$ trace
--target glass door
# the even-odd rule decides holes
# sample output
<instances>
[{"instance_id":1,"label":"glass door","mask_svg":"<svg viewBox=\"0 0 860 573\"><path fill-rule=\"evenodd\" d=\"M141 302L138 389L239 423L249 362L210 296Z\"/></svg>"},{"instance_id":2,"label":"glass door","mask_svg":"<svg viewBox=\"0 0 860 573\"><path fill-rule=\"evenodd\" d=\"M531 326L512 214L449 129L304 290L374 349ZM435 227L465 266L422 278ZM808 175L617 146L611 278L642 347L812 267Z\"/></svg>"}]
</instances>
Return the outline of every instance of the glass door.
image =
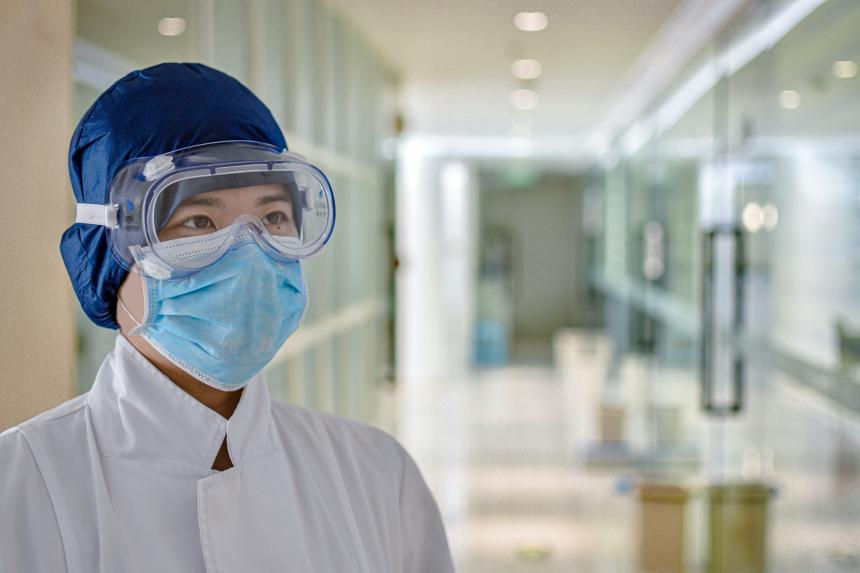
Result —
<instances>
[{"instance_id":1,"label":"glass door","mask_svg":"<svg viewBox=\"0 0 860 573\"><path fill-rule=\"evenodd\" d=\"M704 476L708 485L708 566L710 571L843 571L860 569L860 476L857 461L860 450L857 416L858 379L852 365L860 306L860 252L857 248L860 230L860 85L855 77L860 53L860 3L839 0L823 3L760 55L718 84L714 91L715 150L713 166L703 169L703 181L712 176L717 221L703 221L701 392L707 431ZM719 40L723 50L735 50L747 39L779 24L800 2L756 2ZM709 191L700 189L700 199L707 199Z\"/></svg>"},{"instance_id":2,"label":"glass door","mask_svg":"<svg viewBox=\"0 0 860 573\"><path fill-rule=\"evenodd\" d=\"M702 79L719 77L673 122L607 170L604 290L610 293L610 329L616 346L608 383L623 403L629 426L627 433L639 481L680 486L687 498L658 488L642 494L643 516L657 506L687 502L683 559L688 570L732 573L860 571L860 72L860 4L855 0L806 1L760 0L749 4L688 67L644 120L664 117L674 94L701 88ZM649 552L644 532L639 553Z\"/></svg>"}]
</instances>

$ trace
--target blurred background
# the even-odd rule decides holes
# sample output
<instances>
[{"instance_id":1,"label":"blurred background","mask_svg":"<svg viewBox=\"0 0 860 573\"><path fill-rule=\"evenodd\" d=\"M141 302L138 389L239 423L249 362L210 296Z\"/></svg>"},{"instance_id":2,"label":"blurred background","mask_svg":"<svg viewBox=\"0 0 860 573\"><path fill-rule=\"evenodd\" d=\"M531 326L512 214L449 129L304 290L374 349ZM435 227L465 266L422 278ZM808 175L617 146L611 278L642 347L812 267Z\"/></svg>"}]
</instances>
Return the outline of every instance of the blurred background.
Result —
<instances>
[{"instance_id":1,"label":"blurred background","mask_svg":"<svg viewBox=\"0 0 860 573\"><path fill-rule=\"evenodd\" d=\"M472 0L425 2L390 0L2 0L0 32L0 194L1 430L88 389L116 333L90 325L78 307L58 253L59 234L74 220L65 154L74 125L102 90L130 70L166 61L200 61L224 70L249 86L271 107L291 146L329 173L337 197L338 223L329 249L306 265L311 296L304 324L267 369L273 397L371 423L394 434L415 457L441 509L459 572L860 572L860 3L856 0Z\"/></svg>"}]
</instances>

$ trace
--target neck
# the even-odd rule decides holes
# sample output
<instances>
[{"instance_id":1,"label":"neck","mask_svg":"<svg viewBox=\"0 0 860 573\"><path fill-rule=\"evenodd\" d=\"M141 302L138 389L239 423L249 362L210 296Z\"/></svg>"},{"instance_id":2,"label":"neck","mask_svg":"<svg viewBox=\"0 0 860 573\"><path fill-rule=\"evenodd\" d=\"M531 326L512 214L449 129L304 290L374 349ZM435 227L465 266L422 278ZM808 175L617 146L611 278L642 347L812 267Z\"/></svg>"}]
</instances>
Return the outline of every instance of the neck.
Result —
<instances>
[{"instance_id":1,"label":"neck","mask_svg":"<svg viewBox=\"0 0 860 573\"><path fill-rule=\"evenodd\" d=\"M239 403L242 393L242 389L231 391L224 391L208 386L185 372L174 367L180 373L169 373L162 370L174 383L197 400L227 419L231 417Z\"/></svg>"},{"instance_id":2,"label":"neck","mask_svg":"<svg viewBox=\"0 0 860 573\"><path fill-rule=\"evenodd\" d=\"M242 393L242 389L231 391L223 391L205 384L166 359L141 337L137 336L126 336L127 340L161 372L183 390L194 398L226 419L231 417L239 403Z\"/></svg>"}]
</instances>

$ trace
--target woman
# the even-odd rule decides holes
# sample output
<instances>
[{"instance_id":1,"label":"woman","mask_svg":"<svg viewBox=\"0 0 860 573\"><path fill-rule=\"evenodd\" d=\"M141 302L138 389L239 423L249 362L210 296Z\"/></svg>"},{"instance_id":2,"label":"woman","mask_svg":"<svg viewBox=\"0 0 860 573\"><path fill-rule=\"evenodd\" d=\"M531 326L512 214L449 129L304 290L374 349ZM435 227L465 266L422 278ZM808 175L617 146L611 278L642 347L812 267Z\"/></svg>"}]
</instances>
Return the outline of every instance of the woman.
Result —
<instances>
[{"instance_id":1,"label":"woman","mask_svg":"<svg viewBox=\"0 0 860 573\"><path fill-rule=\"evenodd\" d=\"M453 572L448 544L437 506L413 459L392 436L367 424L271 400L261 371L297 327L308 301L301 260L322 250L334 226L334 197L324 173L287 149L285 139L267 108L234 78L199 64L164 64L130 73L105 91L85 114L73 135L69 156L71 180L78 203L76 222L62 236L61 253L83 309L97 325L120 330L114 349L103 362L91 391L0 435L0 572L359 572Z\"/></svg>"}]
</instances>

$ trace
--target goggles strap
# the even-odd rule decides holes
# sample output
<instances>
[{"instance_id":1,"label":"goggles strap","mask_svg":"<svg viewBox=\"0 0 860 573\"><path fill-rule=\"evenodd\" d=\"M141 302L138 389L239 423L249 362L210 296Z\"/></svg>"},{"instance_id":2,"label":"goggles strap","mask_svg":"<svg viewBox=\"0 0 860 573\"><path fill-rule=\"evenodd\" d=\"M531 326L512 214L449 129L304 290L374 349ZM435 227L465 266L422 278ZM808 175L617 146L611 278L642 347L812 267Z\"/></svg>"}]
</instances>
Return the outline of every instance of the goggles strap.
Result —
<instances>
[{"instance_id":1,"label":"goggles strap","mask_svg":"<svg viewBox=\"0 0 860 573\"><path fill-rule=\"evenodd\" d=\"M111 228L118 228L118 206L109 204L105 205L101 204L77 203L75 223L100 225Z\"/></svg>"}]
</instances>

